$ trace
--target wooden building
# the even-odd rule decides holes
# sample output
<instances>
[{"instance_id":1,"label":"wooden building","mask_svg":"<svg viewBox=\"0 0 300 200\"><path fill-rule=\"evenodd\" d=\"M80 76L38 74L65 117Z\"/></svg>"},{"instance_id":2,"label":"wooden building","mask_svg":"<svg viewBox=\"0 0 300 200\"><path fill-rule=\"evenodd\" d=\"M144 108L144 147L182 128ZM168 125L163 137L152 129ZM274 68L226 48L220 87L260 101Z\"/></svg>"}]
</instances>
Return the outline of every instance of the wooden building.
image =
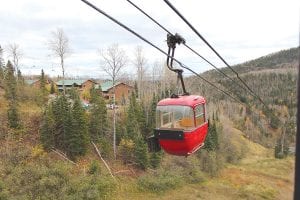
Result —
<instances>
[{"instance_id":1,"label":"wooden building","mask_svg":"<svg viewBox=\"0 0 300 200\"><path fill-rule=\"evenodd\" d=\"M85 80L83 79L79 79L81 80L64 80L64 84L66 89L69 89L73 87L79 89L79 91L88 90L89 90L97 83L94 81L89 79ZM63 91L63 80L59 80L61 81L56 82L56 85L59 91Z\"/></svg>"},{"instance_id":2,"label":"wooden building","mask_svg":"<svg viewBox=\"0 0 300 200\"><path fill-rule=\"evenodd\" d=\"M103 97L108 100L112 100L113 98L113 90L115 87L115 95L116 101L120 104L125 104L128 100L131 94L134 90L134 88L133 87L122 82L117 82L114 87L112 81L108 81L101 84L100 83Z\"/></svg>"},{"instance_id":3,"label":"wooden building","mask_svg":"<svg viewBox=\"0 0 300 200\"><path fill-rule=\"evenodd\" d=\"M38 79L34 80L25 80L25 83L31 86L38 88L40 88L40 80ZM50 79L46 79L46 86L51 84L52 81Z\"/></svg>"}]
</instances>

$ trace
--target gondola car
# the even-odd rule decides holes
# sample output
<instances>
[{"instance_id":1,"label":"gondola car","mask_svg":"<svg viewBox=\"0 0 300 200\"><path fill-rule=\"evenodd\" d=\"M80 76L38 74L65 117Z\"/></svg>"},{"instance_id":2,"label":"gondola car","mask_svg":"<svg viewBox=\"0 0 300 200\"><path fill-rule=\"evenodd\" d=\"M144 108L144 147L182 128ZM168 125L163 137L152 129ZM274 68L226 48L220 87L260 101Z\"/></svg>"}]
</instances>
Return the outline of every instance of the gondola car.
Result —
<instances>
[{"instance_id":1,"label":"gondola car","mask_svg":"<svg viewBox=\"0 0 300 200\"><path fill-rule=\"evenodd\" d=\"M164 149L167 153L180 156L187 156L193 153L203 146L207 134L208 128L208 123L206 111L206 101L204 97L195 95L187 95L183 96L177 96L170 98L164 99L158 102L156 110L156 127L154 131L154 136L158 141L160 147Z\"/></svg>"}]
</instances>

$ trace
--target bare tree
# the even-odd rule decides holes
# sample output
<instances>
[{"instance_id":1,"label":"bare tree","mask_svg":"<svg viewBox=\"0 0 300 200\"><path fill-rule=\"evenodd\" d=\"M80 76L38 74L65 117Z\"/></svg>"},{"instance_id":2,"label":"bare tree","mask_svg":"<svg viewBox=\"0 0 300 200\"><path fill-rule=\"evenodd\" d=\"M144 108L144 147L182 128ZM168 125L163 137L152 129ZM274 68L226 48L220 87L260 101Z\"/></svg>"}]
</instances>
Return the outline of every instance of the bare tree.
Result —
<instances>
[{"instance_id":1,"label":"bare tree","mask_svg":"<svg viewBox=\"0 0 300 200\"><path fill-rule=\"evenodd\" d=\"M162 83L162 81L164 73L164 61L158 61L158 60L154 62L152 66L152 75L151 73L152 88L153 92L157 95L162 95L159 93L159 89L161 89L161 84L158 83Z\"/></svg>"},{"instance_id":2,"label":"bare tree","mask_svg":"<svg viewBox=\"0 0 300 200\"><path fill-rule=\"evenodd\" d=\"M104 71L104 72L108 74L112 80L113 90L113 142L114 156L116 159L116 124L115 97L115 85L120 75L121 69L125 67L127 63L127 57L124 50L120 49L118 45L119 44L114 44L110 46L104 51L100 51L101 58L101 66Z\"/></svg>"},{"instance_id":3,"label":"bare tree","mask_svg":"<svg viewBox=\"0 0 300 200\"><path fill-rule=\"evenodd\" d=\"M59 57L62 70L63 78L63 91L65 95L65 86L64 82L65 78L65 69L64 62L67 57L71 54L71 49L70 47L68 38L61 27L56 29L58 30L51 32L51 38L48 42L48 46L50 51L52 52L53 56Z\"/></svg>"},{"instance_id":4,"label":"bare tree","mask_svg":"<svg viewBox=\"0 0 300 200\"><path fill-rule=\"evenodd\" d=\"M19 45L15 43L11 43L13 44L8 44L7 47L8 56L10 57L13 63L14 69L16 74L18 73L19 69L19 62L21 58L23 55L23 53Z\"/></svg>"},{"instance_id":5,"label":"bare tree","mask_svg":"<svg viewBox=\"0 0 300 200\"><path fill-rule=\"evenodd\" d=\"M137 78L138 94L138 98L141 99L144 95L144 78L146 70L145 67L147 61L143 54L143 50L141 46L137 46L135 52L135 56L134 65L136 66L137 72Z\"/></svg>"}]
</instances>

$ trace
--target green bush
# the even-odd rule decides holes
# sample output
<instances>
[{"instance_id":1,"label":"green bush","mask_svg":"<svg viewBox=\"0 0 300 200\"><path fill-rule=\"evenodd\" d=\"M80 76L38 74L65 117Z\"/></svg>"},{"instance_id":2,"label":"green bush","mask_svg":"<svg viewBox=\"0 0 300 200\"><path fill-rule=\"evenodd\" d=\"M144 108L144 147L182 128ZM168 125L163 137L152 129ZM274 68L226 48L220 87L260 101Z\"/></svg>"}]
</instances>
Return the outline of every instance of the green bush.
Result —
<instances>
[{"instance_id":1,"label":"green bush","mask_svg":"<svg viewBox=\"0 0 300 200\"><path fill-rule=\"evenodd\" d=\"M0 174L0 178L3 179L3 184L0 180L0 200L13 199L20 200L35 199L46 200L51 199L62 200L69 199L84 200L89 199L93 200L104 199L111 199L116 187L116 183L109 177L102 176L96 173L99 168L94 164L91 165L90 170L95 174L91 175L71 175L71 170L70 166L63 162L34 164L30 163L26 165L20 165L16 167L9 166L11 173L4 176Z\"/></svg>"},{"instance_id":2,"label":"green bush","mask_svg":"<svg viewBox=\"0 0 300 200\"><path fill-rule=\"evenodd\" d=\"M116 184L112 179L107 177L94 176L90 176L88 177L80 177L80 179L77 179L72 182L68 191L68 198L66 199L87 200L111 199L116 188Z\"/></svg>"},{"instance_id":3,"label":"green bush","mask_svg":"<svg viewBox=\"0 0 300 200\"><path fill-rule=\"evenodd\" d=\"M8 200L8 192L6 188L4 183L1 181L0 182L0 200Z\"/></svg>"},{"instance_id":4,"label":"green bush","mask_svg":"<svg viewBox=\"0 0 300 200\"><path fill-rule=\"evenodd\" d=\"M186 170L183 177L184 177L185 182L193 184L198 183L204 182L206 179L205 175L204 174L200 169L201 168L192 168L187 170Z\"/></svg>"},{"instance_id":5,"label":"green bush","mask_svg":"<svg viewBox=\"0 0 300 200\"><path fill-rule=\"evenodd\" d=\"M139 178L138 181L139 188L140 190L144 190L152 192L159 193L172 189L176 188L182 185L183 181L182 182L182 177L177 174L168 172L159 172L161 173L157 173L145 175Z\"/></svg>"},{"instance_id":6,"label":"green bush","mask_svg":"<svg viewBox=\"0 0 300 200\"><path fill-rule=\"evenodd\" d=\"M278 192L271 187L265 185L257 184L250 184L248 185L242 186L238 191L238 195L243 199L252 199L261 200L259 199L266 200L273 200Z\"/></svg>"},{"instance_id":7,"label":"green bush","mask_svg":"<svg viewBox=\"0 0 300 200\"><path fill-rule=\"evenodd\" d=\"M159 167L162 159L162 153L160 152L154 152L152 153L151 153L149 158L150 166L155 169Z\"/></svg>"},{"instance_id":8,"label":"green bush","mask_svg":"<svg viewBox=\"0 0 300 200\"><path fill-rule=\"evenodd\" d=\"M93 160L89 167L88 173L91 174L100 174L101 170L100 166L98 162L94 160L94 162Z\"/></svg>"}]
</instances>

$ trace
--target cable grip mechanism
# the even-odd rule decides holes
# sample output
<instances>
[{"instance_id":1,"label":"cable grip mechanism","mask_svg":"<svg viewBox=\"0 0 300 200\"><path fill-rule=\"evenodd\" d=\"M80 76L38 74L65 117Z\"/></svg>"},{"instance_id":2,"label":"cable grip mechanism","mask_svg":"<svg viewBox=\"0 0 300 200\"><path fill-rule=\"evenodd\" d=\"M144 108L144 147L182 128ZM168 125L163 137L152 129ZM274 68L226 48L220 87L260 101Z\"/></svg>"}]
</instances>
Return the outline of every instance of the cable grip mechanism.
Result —
<instances>
[{"instance_id":1,"label":"cable grip mechanism","mask_svg":"<svg viewBox=\"0 0 300 200\"><path fill-rule=\"evenodd\" d=\"M176 73L177 73L178 78L181 82L182 87L183 91L183 95L188 95L190 94L186 91L184 82L183 77L182 75L183 71L182 69L174 69L173 66L174 56L176 45L177 44L185 44L185 40L183 37L176 33L175 35L169 34L167 34L168 55L167 58L167 65L169 69L170 70Z\"/></svg>"}]
</instances>

